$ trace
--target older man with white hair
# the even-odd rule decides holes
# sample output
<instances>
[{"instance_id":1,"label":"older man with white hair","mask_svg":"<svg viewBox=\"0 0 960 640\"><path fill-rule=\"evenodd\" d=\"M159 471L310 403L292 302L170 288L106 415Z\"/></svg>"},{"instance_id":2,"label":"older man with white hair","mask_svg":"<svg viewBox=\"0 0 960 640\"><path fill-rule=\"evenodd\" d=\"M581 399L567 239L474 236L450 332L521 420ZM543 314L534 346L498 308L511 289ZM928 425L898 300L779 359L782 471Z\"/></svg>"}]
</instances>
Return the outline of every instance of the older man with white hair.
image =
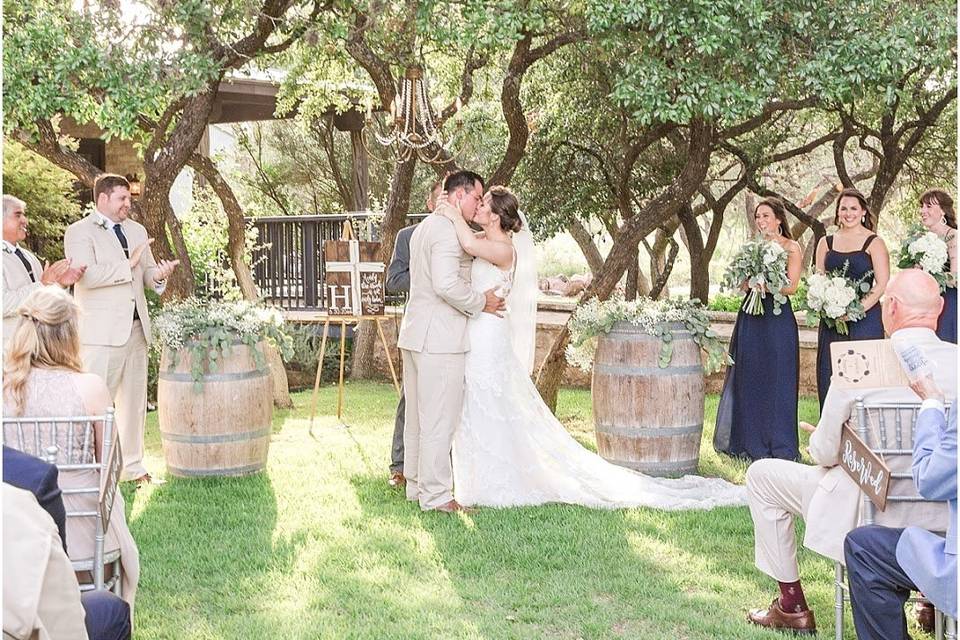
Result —
<instances>
[{"instance_id":1,"label":"older man with white hair","mask_svg":"<svg viewBox=\"0 0 960 640\"><path fill-rule=\"evenodd\" d=\"M73 285L84 274L85 266L73 267L71 260L65 259L42 267L38 257L19 244L26 238L28 219L25 212L26 206L23 201L9 194L3 194L3 343L5 347L15 327L18 307L32 290L41 286L55 284L65 287Z\"/></svg>"},{"instance_id":2,"label":"older man with white hair","mask_svg":"<svg viewBox=\"0 0 960 640\"><path fill-rule=\"evenodd\" d=\"M814 465L771 459L755 461L747 470L746 483L755 536L755 561L757 568L777 581L780 593L768 608L750 611L749 622L765 627L811 636L816 630L813 612L808 608L800 581L794 523L797 515L805 520L804 546L833 560L844 562L843 546L846 535L857 526L862 494L859 487L840 466L841 427L852 417L857 396L868 402L914 402L917 396L908 388L867 388L851 389L831 384L817 426L812 428L809 449ZM933 380L950 402L957 396L957 345L942 341L934 334L943 303L937 282L928 274L918 269L907 269L896 274L888 283L881 304L884 330L892 339L906 342L922 350L931 364ZM944 508L943 517L945 529L947 515ZM911 516L924 515L912 511Z\"/></svg>"}]
</instances>

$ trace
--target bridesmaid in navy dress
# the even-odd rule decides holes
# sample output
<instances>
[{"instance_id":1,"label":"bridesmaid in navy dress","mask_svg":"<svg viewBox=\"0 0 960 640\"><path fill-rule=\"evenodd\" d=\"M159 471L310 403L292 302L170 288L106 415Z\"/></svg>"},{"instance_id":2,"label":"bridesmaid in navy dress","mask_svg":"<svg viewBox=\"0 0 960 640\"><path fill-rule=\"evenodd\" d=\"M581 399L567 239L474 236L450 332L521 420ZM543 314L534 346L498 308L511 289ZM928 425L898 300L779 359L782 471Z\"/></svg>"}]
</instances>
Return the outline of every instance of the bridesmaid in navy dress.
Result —
<instances>
[{"instance_id":1,"label":"bridesmaid in navy dress","mask_svg":"<svg viewBox=\"0 0 960 640\"><path fill-rule=\"evenodd\" d=\"M924 193L920 199L921 208L920 213L921 222L927 230L932 231L945 240L948 246L950 272L954 275L952 286L948 286L942 295L944 304L938 324L937 333L941 340L957 344L957 289L956 285L957 263L957 222L952 199L944 190L932 189Z\"/></svg>"},{"instance_id":2,"label":"bridesmaid in navy dress","mask_svg":"<svg viewBox=\"0 0 960 640\"><path fill-rule=\"evenodd\" d=\"M847 321L849 335L841 335L821 322L818 338L817 371L818 394L821 410L829 388L832 369L830 354L830 344L840 341L882 339L884 335L879 301L889 278L889 255L885 242L874 233L875 223L864 196L856 189L849 188L842 191L837 201L834 224L838 229L834 235L821 238L816 249L816 271L823 274L841 268L848 262L847 276L857 280L872 270L871 289L862 300L867 315L858 321Z\"/></svg>"},{"instance_id":3,"label":"bridesmaid in navy dress","mask_svg":"<svg viewBox=\"0 0 960 640\"><path fill-rule=\"evenodd\" d=\"M797 420L799 369L799 344L797 323L789 299L781 307L781 315L773 315L773 295L764 295L764 315L756 316L746 313L741 306L731 340L730 353L735 363L728 368L717 416L714 446L716 450L733 456L755 460L764 458L799 459ZM783 202L769 197L758 204L754 215L758 230L768 239L781 245L788 253L787 269L790 284L780 292L788 296L796 291L802 271L802 252L798 243L792 240Z\"/></svg>"}]
</instances>

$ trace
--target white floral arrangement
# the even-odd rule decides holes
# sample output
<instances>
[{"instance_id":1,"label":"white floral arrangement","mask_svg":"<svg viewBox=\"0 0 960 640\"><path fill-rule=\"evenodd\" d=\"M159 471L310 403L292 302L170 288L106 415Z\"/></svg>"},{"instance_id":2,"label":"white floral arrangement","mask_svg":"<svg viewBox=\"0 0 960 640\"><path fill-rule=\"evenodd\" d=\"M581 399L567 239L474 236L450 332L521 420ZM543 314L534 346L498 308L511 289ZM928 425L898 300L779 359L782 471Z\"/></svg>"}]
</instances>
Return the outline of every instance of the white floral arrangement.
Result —
<instances>
[{"instance_id":1,"label":"white floral arrangement","mask_svg":"<svg viewBox=\"0 0 960 640\"><path fill-rule=\"evenodd\" d=\"M745 243L729 265L725 273L723 284L728 289L739 290L744 283L748 288L744 311L752 315L764 315L763 300L768 292L773 296L773 314L779 316L783 304L788 300L780 291L789 285L787 270L788 252L777 242L759 237Z\"/></svg>"},{"instance_id":2,"label":"white floral arrangement","mask_svg":"<svg viewBox=\"0 0 960 640\"><path fill-rule=\"evenodd\" d=\"M648 297L640 297L632 301L625 301L622 296L615 296L605 301L593 298L579 305L570 320L569 325L571 341L566 350L566 355L568 362L587 372L591 371L598 337L609 332L617 322L627 322L637 327L647 334L658 336L661 340L659 367L667 367L671 361L673 348L672 334L667 325L674 323L683 323L695 341L708 355L707 373L719 370L723 364L733 363L717 334L710 327L710 320L702 304L697 300L675 299L654 300Z\"/></svg>"},{"instance_id":3,"label":"white floral arrangement","mask_svg":"<svg viewBox=\"0 0 960 640\"><path fill-rule=\"evenodd\" d=\"M922 227L913 227L900 248L898 267L903 268L920 268L935 278L943 291L949 286L956 286L955 279L949 269L949 256L947 242L933 231L925 231Z\"/></svg>"},{"instance_id":4,"label":"white floral arrangement","mask_svg":"<svg viewBox=\"0 0 960 640\"><path fill-rule=\"evenodd\" d=\"M849 335L848 322L860 320L866 315L862 301L863 296L870 291L871 286L868 280L872 275L872 270L856 281L847 276L850 261L846 261L843 268L824 274L813 274L807 278L808 291L804 308L806 312L807 324L813 326L822 321L842 335Z\"/></svg>"},{"instance_id":5,"label":"white floral arrangement","mask_svg":"<svg viewBox=\"0 0 960 640\"><path fill-rule=\"evenodd\" d=\"M283 331L284 318L278 308L241 301L201 300L194 297L166 305L153 323L153 331L155 335L154 348L168 350L171 356L170 369L176 366L183 350L191 353L191 371L194 381L199 385L203 375L205 366L215 371L217 361L237 343L242 343L250 347L258 367L265 367L265 360L257 345L264 340L271 342L284 354L290 351L291 340Z\"/></svg>"}]
</instances>

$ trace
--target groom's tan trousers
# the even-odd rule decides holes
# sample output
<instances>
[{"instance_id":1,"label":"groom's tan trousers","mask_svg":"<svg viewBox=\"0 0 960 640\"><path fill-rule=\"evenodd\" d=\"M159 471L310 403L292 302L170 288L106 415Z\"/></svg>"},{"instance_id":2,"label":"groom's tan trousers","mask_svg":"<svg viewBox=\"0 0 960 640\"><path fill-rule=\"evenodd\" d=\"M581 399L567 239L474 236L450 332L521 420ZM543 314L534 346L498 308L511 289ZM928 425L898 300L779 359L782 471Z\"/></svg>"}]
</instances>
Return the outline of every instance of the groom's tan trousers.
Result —
<instances>
[{"instance_id":1,"label":"groom's tan trousers","mask_svg":"<svg viewBox=\"0 0 960 640\"><path fill-rule=\"evenodd\" d=\"M453 500L453 484L451 454L453 435L460 422L463 402L465 357L464 353L435 353L417 352L401 349L403 360L403 381L406 400L404 436L404 474L406 478L406 495L409 500L419 502L421 509L430 510Z\"/></svg>"}]
</instances>

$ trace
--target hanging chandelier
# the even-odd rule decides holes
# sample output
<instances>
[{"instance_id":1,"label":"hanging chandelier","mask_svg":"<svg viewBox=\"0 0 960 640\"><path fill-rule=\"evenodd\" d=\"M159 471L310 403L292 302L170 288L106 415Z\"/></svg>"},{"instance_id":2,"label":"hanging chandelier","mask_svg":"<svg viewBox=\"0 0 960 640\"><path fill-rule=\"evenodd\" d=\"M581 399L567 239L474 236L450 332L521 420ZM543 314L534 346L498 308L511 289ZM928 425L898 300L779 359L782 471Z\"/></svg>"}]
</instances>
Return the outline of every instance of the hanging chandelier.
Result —
<instances>
[{"instance_id":1,"label":"hanging chandelier","mask_svg":"<svg viewBox=\"0 0 960 640\"><path fill-rule=\"evenodd\" d=\"M448 148L453 138L444 138L429 96L422 68L408 66L399 85L396 97L390 106L389 127L385 128L373 118L371 107L367 109L365 129L373 129L373 134L378 144L393 149L395 162L403 163L415 156L423 162L433 164L445 164L451 157L444 157L444 151L454 155ZM458 132L463 122L460 116L461 101L459 96L454 103L455 128ZM381 159L367 147L367 151L374 158Z\"/></svg>"}]
</instances>

